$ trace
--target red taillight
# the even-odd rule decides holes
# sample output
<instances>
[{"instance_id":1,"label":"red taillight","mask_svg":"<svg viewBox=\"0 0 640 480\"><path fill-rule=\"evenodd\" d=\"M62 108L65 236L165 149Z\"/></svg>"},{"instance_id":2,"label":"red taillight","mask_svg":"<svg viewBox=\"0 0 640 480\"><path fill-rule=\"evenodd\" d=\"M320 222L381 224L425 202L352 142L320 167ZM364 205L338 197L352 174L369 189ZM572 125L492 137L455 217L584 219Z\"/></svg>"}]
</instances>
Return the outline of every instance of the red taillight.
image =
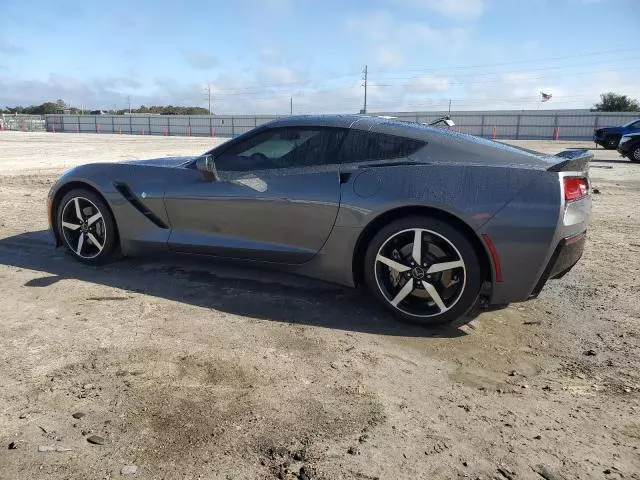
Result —
<instances>
[{"instance_id":1,"label":"red taillight","mask_svg":"<svg viewBox=\"0 0 640 480\"><path fill-rule=\"evenodd\" d=\"M586 178L578 177L564 177L564 191L565 201L571 201L579 199L587 195L588 189L588 184Z\"/></svg>"}]
</instances>

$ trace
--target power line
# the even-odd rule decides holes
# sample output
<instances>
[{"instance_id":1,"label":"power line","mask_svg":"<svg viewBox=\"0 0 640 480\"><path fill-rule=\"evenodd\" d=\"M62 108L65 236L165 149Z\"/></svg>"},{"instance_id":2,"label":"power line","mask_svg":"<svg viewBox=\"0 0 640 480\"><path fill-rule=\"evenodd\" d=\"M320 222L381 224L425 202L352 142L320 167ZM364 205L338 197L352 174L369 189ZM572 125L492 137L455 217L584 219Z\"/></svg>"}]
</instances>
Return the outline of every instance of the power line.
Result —
<instances>
[{"instance_id":1,"label":"power line","mask_svg":"<svg viewBox=\"0 0 640 480\"><path fill-rule=\"evenodd\" d=\"M637 48L628 48L624 49L619 49L571 55L558 57L550 57L538 59L521 60L517 61L496 63L491 63L471 65L447 67L422 69L423 68L399 70L395 70L395 72L435 71L477 68L482 68L494 66L501 66L528 63L536 63L559 60L569 59L579 57L597 56L606 54L632 51L637 52ZM377 71L373 71L373 73L379 73L391 70L379 70Z\"/></svg>"},{"instance_id":2,"label":"power line","mask_svg":"<svg viewBox=\"0 0 640 480\"><path fill-rule=\"evenodd\" d=\"M582 63L557 66L548 67L532 68L514 71L510 70L491 72L482 72L453 75L448 75L447 78L461 78L496 75L513 74L553 70L565 70L569 68L607 64L613 64L632 61L640 61L640 57L632 57L628 58L613 60L608 60L596 62ZM383 77L385 81L393 80L412 79L417 79L422 78L419 76L412 76L408 77L403 77L389 78Z\"/></svg>"},{"instance_id":3,"label":"power line","mask_svg":"<svg viewBox=\"0 0 640 480\"><path fill-rule=\"evenodd\" d=\"M560 60L571 58L594 56L622 52L632 51L637 52L637 49L628 48L580 54L568 56L542 58L542 59L495 63L435 68L421 69L383 70L368 70L368 73L380 73L385 75L383 76L413 72L445 72L451 70L469 69L532 63ZM320 77L310 81L303 81L284 84L260 84L242 88L215 89L216 95L228 95L236 93L240 95L252 92L263 93L263 89L278 89L289 88L295 86L301 86L309 88L319 88L318 83L322 81L333 80L348 77L356 77L358 73L353 72L343 74ZM608 60L583 64L577 64L566 66L558 66L533 68L517 71L521 72L558 69L586 65L613 63L637 59L637 56L632 58ZM518 73L516 72L479 72L477 73L471 73L455 75L455 77L482 75L488 75L504 73ZM405 78L415 78L413 77L402 77Z\"/></svg>"},{"instance_id":4,"label":"power line","mask_svg":"<svg viewBox=\"0 0 640 480\"><path fill-rule=\"evenodd\" d=\"M573 77L577 76L590 75L600 73L621 73L638 70L640 67L631 67L623 71L617 70L596 70L590 71L565 73L558 75L550 75L531 77L526 78L525 81L539 80L543 80L551 78L560 78L569 76ZM493 79L481 81L456 81L448 82L446 78L441 79L447 82L446 87L455 86L478 85L484 84L488 85L493 84L507 84L511 81L504 79ZM417 85L409 83L401 83L397 84L369 84L370 87L414 87ZM509 72L517 75L519 72Z\"/></svg>"}]
</instances>

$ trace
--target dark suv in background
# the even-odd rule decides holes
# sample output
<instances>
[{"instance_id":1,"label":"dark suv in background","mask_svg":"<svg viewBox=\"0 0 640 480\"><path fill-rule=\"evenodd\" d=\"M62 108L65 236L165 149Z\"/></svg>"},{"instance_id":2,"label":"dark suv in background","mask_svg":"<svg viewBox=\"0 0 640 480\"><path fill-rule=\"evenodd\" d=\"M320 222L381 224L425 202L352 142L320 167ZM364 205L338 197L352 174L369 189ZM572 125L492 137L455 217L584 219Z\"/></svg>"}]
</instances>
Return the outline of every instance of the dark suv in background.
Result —
<instances>
[{"instance_id":1,"label":"dark suv in background","mask_svg":"<svg viewBox=\"0 0 640 480\"><path fill-rule=\"evenodd\" d=\"M640 163L640 132L624 135L623 135L618 145L617 151L623 156L628 158L633 162Z\"/></svg>"},{"instance_id":2,"label":"dark suv in background","mask_svg":"<svg viewBox=\"0 0 640 480\"><path fill-rule=\"evenodd\" d=\"M640 133L640 119L635 119L621 126L607 127L600 128L595 130L593 139L596 144L602 146L607 149L616 149L620 140L623 135L635 133Z\"/></svg>"}]
</instances>

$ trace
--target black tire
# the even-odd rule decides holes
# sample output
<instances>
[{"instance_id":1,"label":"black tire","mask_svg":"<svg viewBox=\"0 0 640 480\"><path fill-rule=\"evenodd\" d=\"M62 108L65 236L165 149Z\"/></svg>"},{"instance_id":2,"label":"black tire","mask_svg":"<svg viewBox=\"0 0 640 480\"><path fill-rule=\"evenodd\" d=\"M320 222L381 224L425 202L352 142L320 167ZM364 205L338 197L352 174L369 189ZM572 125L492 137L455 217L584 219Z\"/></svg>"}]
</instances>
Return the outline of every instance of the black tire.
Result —
<instances>
[{"instance_id":1,"label":"black tire","mask_svg":"<svg viewBox=\"0 0 640 480\"><path fill-rule=\"evenodd\" d=\"M604 144L604 148L607 149L612 150L617 148L620 140L620 136L612 135L605 137Z\"/></svg>"},{"instance_id":2,"label":"black tire","mask_svg":"<svg viewBox=\"0 0 640 480\"><path fill-rule=\"evenodd\" d=\"M629 152L628 157L630 161L636 163L640 163L640 145L637 145Z\"/></svg>"},{"instance_id":3,"label":"black tire","mask_svg":"<svg viewBox=\"0 0 640 480\"><path fill-rule=\"evenodd\" d=\"M412 216L395 221L383 228L376 234L368 245L364 261L364 275L367 286L374 296L399 320L429 326L460 323L476 302L480 291L483 277L479 260L472 244L459 230L444 221L430 217ZM416 265L413 249L413 240L410 247L402 244L416 237L415 230L422 231L421 265ZM386 264L388 258L395 260L405 268L409 266L411 270L400 273ZM430 274L429 269L437 269L433 264L450 265L463 262L461 266ZM394 306L393 302L402 295L406 288L413 288L409 283L416 287ZM427 289L438 294L439 304ZM411 248L411 255L407 258L406 249Z\"/></svg>"},{"instance_id":4,"label":"black tire","mask_svg":"<svg viewBox=\"0 0 640 480\"><path fill-rule=\"evenodd\" d=\"M92 191L84 189L74 189L65 194L57 206L56 217L56 227L62 242L76 260L91 265L100 265L108 262L113 259L117 244L118 237L116 224L109 208L103 199ZM78 219L78 206L83 220ZM79 241L82 235L83 240Z\"/></svg>"}]
</instances>

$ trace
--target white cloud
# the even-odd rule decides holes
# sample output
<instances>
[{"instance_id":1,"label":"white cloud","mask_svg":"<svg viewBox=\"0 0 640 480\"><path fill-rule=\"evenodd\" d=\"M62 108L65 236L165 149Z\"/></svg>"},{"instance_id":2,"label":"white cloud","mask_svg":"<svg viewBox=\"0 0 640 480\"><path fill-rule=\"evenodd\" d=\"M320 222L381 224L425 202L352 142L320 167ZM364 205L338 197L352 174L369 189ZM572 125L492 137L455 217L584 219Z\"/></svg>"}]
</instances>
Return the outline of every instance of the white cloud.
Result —
<instances>
[{"instance_id":1,"label":"white cloud","mask_svg":"<svg viewBox=\"0 0 640 480\"><path fill-rule=\"evenodd\" d=\"M412 78L407 84L407 90L412 93L430 93L447 91L451 86L450 82L447 78L430 75L423 75L421 76Z\"/></svg>"},{"instance_id":2,"label":"white cloud","mask_svg":"<svg viewBox=\"0 0 640 480\"><path fill-rule=\"evenodd\" d=\"M507 73L502 75L502 79L505 83L510 84L519 84L536 82L540 74L533 73L513 72L511 73Z\"/></svg>"},{"instance_id":3,"label":"white cloud","mask_svg":"<svg viewBox=\"0 0 640 480\"><path fill-rule=\"evenodd\" d=\"M633 80L632 76L619 73L602 71L587 75L572 76L568 74L563 77L545 77L545 71L540 72L504 74L495 81L488 82L484 79L476 84L472 83L465 87L465 98L454 101L454 108L477 109L590 109L599 99L599 95L604 92L611 91L628 95L634 98L640 98L640 86ZM553 94L553 99L540 105L540 91Z\"/></svg>"},{"instance_id":4,"label":"white cloud","mask_svg":"<svg viewBox=\"0 0 640 480\"><path fill-rule=\"evenodd\" d=\"M346 22L347 29L362 38L382 43L388 48L401 52L403 47L410 45L415 48L417 43L421 48L430 50L446 49L452 51L461 49L466 43L468 36L465 30L457 27L440 29L435 28L424 22L398 20L390 12L383 10L377 10L355 17L347 17Z\"/></svg>"},{"instance_id":5,"label":"white cloud","mask_svg":"<svg viewBox=\"0 0 640 480\"><path fill-rule=\"evenodd\" d=\"M301 80L296 73L291 69L287 67L275 65L267 65L261 68L261 77L266 81L262 83L281 85L288 85L297 83Z\"/></svg>"},{"instance_id":6,"label":"white cloud","mask_svg":"<svg viewBox=\"0 0 640 480\"><path fill-rule=\"evenodd\" d=\"M282 58L279 52L274 48L266 46L260 50L259 55L261 62L268 64L282 64Z\"/></svg>"},{"instance_id":7,"label":"white cloud","mask_svg":"<svg viewBox=\"0 0 640 480\"><path fill-rule=\"evenodd\" d=\"M205 52L192 50L187 50L182 52L182 54L185 60L192 68L196 69L205 70L210 69L217 65L218 61L216 57L212 55Z\"/></svg>"},{"instance_id":8,"label":"white cloud","mask_svg":"<svg viewBox=\"0 0 640 480\"><path fill-rule=\"evenodd\" d=\"M485 4L484 0L395 0L396 2L416 8L420 7L428 9L450 18L466 20L470 19L474 19L481 16L485 10Z\"/></svg>"},{"instance_id":9,"label":"white cloud","mask_svg":"<svg viewBox=\"0 0 640 480\"><path fill-rule=\"evenodd\" d=\"M402 66L405 62L405 58L402 52L398 51L386 46L379 46L375 52L375 57L376 63L379 67L384 68L397 68Z\"/></svg>"},{"instance_id":10,"label":"white cloud","mask_svg":"<svg viewBox=\"0 0 640 480\"><path fill-rule=\"evenodd\" d=\"M205 83L212 86L214 112L221 114L286 114L289 109L289 96L293 97L294 113L356 113L362 108L364 92L358 74L351 78L336 79L319 87L308 81L305 73L275 65L261 65L252 70L230 70L218 75L202 78L199 83L182 83L170 78L142 79L134 76L93 78L85 81L66 75L55 75L35 80L22 80L0 72L0 105L7 106L38 104L60 98L73 105L94 109L125 108L129 94L134 106L158 104L206 107ZM640 99L640 87L631 73L603 71L598 73L576 76L543 76L549 72L506 73L488 76L482 74L461 78L426 72L409 79L373 73L368 94L368 108L369 112L392 111L446 110L449 98L453 99L452 110L590 108L598 101L600 93L612 91ZM539 102L541 90L553 94L553 99L543 104ZM269 89L264 85L282 85ZM378 83L392 86L372 86Z\"/></svg>"},{"instance_id":11,"label":"white cloud","mask_svg":"<svg viewBox=\"0 0 640 480\"><path fill-rule=\"evenodd\" d=\"M391 34L395 23L393 16L388 11L382 10L378 10L357 16L351 16L346 19L346 25L348 29L359 35L366 36L370 38L384 40Z\"/></svg>"},{"instance_id":12,"label":"white cloud","mask_svg":"<svg viewBox=\"0 0 640 480\"><path fill-rule=\"evenodd\" d=\"M468 37L466 31L460 28L436 29L422 23L414 22L407 22L401 26L404 32L403 39L413 41L422 41L424 44L432 46L432 48L445 48L449 51L454 51L459 50L466 44Z\"/></svg>"}]
</instances>

